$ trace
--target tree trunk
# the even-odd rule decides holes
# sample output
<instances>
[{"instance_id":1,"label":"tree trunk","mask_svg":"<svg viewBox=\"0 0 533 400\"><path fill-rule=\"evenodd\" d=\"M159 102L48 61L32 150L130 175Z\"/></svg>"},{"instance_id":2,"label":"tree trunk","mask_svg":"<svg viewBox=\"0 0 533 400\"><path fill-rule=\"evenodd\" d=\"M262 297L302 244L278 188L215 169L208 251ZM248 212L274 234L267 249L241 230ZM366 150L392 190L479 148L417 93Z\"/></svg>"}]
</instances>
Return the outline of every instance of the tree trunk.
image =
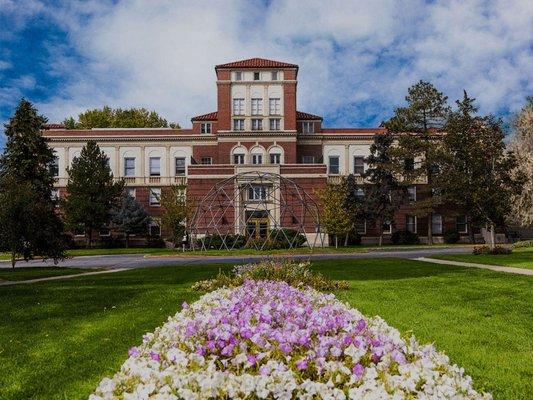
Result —
<instances>
[{"instance_id":1,"label":"tree trunk","mask_svg":"<svg viewBox=\"0 0 533 400\"><path fill-rule=\"evenodd\" d=\"M12 251L11 258L11 262L13 270L15 268L16 260L16 252L14 251Z\"/></svg>"},{"instance_id":2,"label":"tree trunk","mask_svg":"<svg viewBox=\"0 0 533 400\"><path fill-rule=\"evenodd\" d=\"M129 235L130 237L129 233L126 233L125 236L125 242L126 248L129 248Z\"/></svg>"},{"instance_id":3,"label":"tree trunk","mask_svg":"<svg viewBox=\"0 0 533 400\"><path fill-rule=\"evenodd\" d=\"M433 240L432 223L432 213L431 213L429 214L428 215L428 222L427 229L428 227L427 236L427 243L428 245L432 245L433 244Z\"/></svg>"},{"instance_id":4,"label":"tree trunk","mask_svg":"<svg viewBox=\"0 0 533 400\"><path fill-rule=\"evenodd\" d=\"M345 236L344 246L346 246L344 247L348 246L349 237L349 233L348 232Z\"/></svg>"},{"instance_id":5,"label":"tree trunk","mask_svg":"<svg viewBox=\"0 0 533 400\"><path fill-rule=\"evenodd\" d=\"M475 244L475 237L473 227L468 223L467 227L469 235L469 239L471 244Z\"/></svg>"},{"instance_id":6,"label":"tree trunk","mask_svg":"<svg viewBox=\"0 0 533 400\"><path fill-rule=\"evenodd\" d=\"M337 250L338 246L338 237L339 236L335 235L335 247Z\"/></svg>"},{"instance_id":7,"label":"tree trunk","mask_svg":"<svg viewBox=\"0 0 533 400\"><path fill-rule=\"evenodd\" d=\"M381 221L379 221L379 229L379 246L382 246L383 232L383 222Z\"/></svg>"}]
</instances>

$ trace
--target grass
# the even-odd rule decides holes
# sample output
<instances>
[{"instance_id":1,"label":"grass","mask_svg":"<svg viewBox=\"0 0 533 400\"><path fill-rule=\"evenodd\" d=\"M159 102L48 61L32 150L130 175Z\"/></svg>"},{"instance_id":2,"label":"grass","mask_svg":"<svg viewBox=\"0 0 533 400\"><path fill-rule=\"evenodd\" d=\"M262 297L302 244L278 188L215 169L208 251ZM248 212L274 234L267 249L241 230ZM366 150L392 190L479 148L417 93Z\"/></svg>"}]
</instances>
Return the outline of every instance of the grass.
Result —
<instances>
[{"instance_id":1,"label":"grass","mask_svg":"<svg viewBox=\"0 0 533 400\"><path fill-rule=\"evenodd\" d=\"M305 247L294 249L266 250L244 249L227 250L189 251L184 252L179 249L155 248L104 248L78 249L68 250L67 254L72 257L79 256L111 255L130 254L142 254L152 256L207 256L240 255L273 255L271 254L283 255L321 253L327 254L365 252L387 250L407 250L419 248L445 248L454 246L449 244L437 244L433 245L386 245L382 246L372 245L350 246L316 248L312 249ZM11 259L9 253L0 253L0 261Z\"/></svg>"},{"instance_id":2,"label":"grass","mask_svg":"<svg viewBox=\"0 0 533 400\"><path fill-rule=\"evenodd\" d=\"M190 286L194 281L215 275L219 269L218 265L148 268L54 282L0 288L0 399L85 399L104 376L112 375L127 357L127 348L141 342L142 334L162 324L168 316L176 312L183 301L194 301L200 294L191 291ZM533 284L533 278L477 269L451 267L406 260L388 258L382 259L334 260L316 262L314 267L333 278L350 280L351 289L336 294L368 315L380 315L401 331L412 330L421 342L434 342L473 377L477 388L491 391L496 399L527 399L533 392L533 345L530 338L533 322L530 306Z\"/></svg>"},{"instance_id":3,"label":"grass","mask_svg":"<svg viewBox=\"0 0 533 400\"><path fill-rule=\"evenodd\" d=\"M489 255L485 254L480 255L468 254L457 254L435 255L431 255L432 258L435 258L447 260L467 262L483 264L508 266L509 267L524 268L533 269L533 248L521 248L517 249L514 249L511 254Z\"/></svg>"},{"instance_id":4,"label":"grass","mask_svg":"<svg viewBox=\"0 0 533 400\"><path fill-rule=\"evenodd\" d=\"M22 268L17 268L13 269L9 268L4 268L0 269L0 282L5 281L18 281L49 277L68 275L89 272L88 269L59 267L26 267ZM92 269L89 271L95 271L99 269Z\"/></svg>"}]
</instances>

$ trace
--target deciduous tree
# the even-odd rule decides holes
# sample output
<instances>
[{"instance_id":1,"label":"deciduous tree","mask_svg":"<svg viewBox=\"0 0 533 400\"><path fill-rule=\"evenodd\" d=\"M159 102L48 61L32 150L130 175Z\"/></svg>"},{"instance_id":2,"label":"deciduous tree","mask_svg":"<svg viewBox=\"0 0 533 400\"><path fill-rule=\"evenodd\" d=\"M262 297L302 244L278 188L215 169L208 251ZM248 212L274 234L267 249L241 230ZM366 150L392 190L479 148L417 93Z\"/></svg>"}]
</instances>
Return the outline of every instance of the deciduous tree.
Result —
<instances>
[{"instance_id":1,"label":"deciduous tree","mask_svg":"<svg viewBox=\"0 0 533 400\"><path fill-rule=\"evenodd\" d=\"M151 218L144 206L131 196L126 193L123 193L120 206L112 211L111 227L124 234L126 247L129 248L130 240L130 235L146 235L148 230L149 225Z\"/></svg>"},{"instance_id":2,"label":"deciduous tree","mask_svg":"<svg viewBox=\"0 0 533 400\"><path fill-rule=\"evenodd\" d=\"M5 133L8 140L3 154L0 158L0 247L11 253L12 266L15 267L17 257L21 255L27 260L37 255L57 261L65 257L66 244L62 223L56 209L56 204L52 196L54 179L50 171L50 167L54 160L54 153L40 133L41 126L46 122L46 118L40 115L29 101L22 99L13 116L5 126Z\"/></svg>"},{"instance_id":3,"label":"deciduous tree","mask_svg":"<svg viewBox=\"0 0 533 400\"><path fill-rule=\"evenodd\" d=\"M90 139L83 148L79 157L75 158L72 163L72 167L68 169L67 198L62 202L68 224L72 230L81 225L84 229L87 248L91 247L91 240L93 232L109 224L112 210L119 206L124 185L123 181L114 181L112 173L108 164L108 158L95 142Z\"/></svg>"},{"instance_id":4,"label":"deciduous tree","mask_svg":"<svg viewBox=\"0 0 533 400\"><path fill-rule=\"evenodd\" d=\"M335 247L338 247L338 237L348 235L353 226L349 213L345 206L347 197L346 182L344 181L340 184L328 184L325 188L317 190L317 195L321 204L321 224L325 229L328 234L334 236L335 240Z\"/></svg>"},{"instance_id":5,"label":"deciduous tree","mask_svg":"<svg viewBox=\"0 0 533 400\"><path fill-rule=\"evenodd\" d=\"M195 208L195 201L186 195L186 185L175 185L162 192L160 201L162 209L161 221L163 229L170 232L170 239L175 246L178 243L186 233L186 227L187 221L191 218Z\"/></svg>"}]
</instances>

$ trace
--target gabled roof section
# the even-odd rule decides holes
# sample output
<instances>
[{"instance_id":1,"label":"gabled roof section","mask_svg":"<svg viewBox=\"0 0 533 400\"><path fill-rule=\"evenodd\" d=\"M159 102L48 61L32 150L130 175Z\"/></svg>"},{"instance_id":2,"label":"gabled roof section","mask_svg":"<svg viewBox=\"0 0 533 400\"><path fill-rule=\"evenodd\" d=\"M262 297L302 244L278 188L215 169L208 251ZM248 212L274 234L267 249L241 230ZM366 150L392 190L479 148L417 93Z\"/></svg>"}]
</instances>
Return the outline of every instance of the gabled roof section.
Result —
<instances>
[{"instance_id":1,"label":"gabled roof section","mask_svg":"<svg viewBox=\"0 0 533 400\"><path fill-rule=\"evenodd\" d=\"M298 111L296 111L296 119L299 120L322 120L324 119L320 116L304 112Z\"/></svg>"},{"instance_id":2,"label":"gabled roof section","mask_svg":"<svg viewBox=\"0 0 533 400\"><path fill-rule=\"evenodd\" d=\"M191 118L191 121L214 121L218 120L218 112L214 111L216 112L213 112L197 116Z\"/></svg>"},{"instance_id":3,"label":"gabled roof section","mask_svg":"<svg viewBox=\"0 0 533 400\"><path fill-rule=\"evenodd\" d=\"M225 68L294 68L298 69L298 65L289 63L272 60L265 59L261 58L253 58L249 59L237 61L217 65L214 69Z\"/></svg>"}]
</instances>

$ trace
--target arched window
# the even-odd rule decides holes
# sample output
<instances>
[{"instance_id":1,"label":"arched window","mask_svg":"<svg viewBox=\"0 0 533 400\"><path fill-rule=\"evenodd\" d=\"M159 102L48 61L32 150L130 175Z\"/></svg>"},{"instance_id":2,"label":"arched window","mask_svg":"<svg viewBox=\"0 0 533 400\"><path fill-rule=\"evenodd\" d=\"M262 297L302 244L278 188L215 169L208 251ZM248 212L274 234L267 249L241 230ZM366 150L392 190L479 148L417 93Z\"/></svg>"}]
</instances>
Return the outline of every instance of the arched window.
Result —
<instances>
[{"instance_id":1,"label":"arched window","mask_svg":"<svg viewBox=\"0 0 533 400\"><path fill-rule=\"evenodd\" d=\"M246 156L247 152L245 147L241 146L236 146L232 151L231 159L231 163L236 165L245 164L246 162Z\"/></svg>"},{"instance_id":2,"label":"arched window","mask_svg":"<svg viewBox=\"0 0 533 400\"><path fill-rule=\"evenodd\" d=\"M275 164L279 165L284 163L284 153L283 149L279 146L272 146L268 149L269 157L269 163L271 164Z\"/></svg>"},{"instance_id":3,"label":"arched window","mask_svg":"<svg viewBox=\"0 0 533 400\"><path fill-rule=\"evenodd\" d=\"M263 147L259 146L256 146L251 149L251 163L255 165L257 165L264 164L265 160L264 161L265 155L265 151Z\"/></svg>"}]
</instances>

